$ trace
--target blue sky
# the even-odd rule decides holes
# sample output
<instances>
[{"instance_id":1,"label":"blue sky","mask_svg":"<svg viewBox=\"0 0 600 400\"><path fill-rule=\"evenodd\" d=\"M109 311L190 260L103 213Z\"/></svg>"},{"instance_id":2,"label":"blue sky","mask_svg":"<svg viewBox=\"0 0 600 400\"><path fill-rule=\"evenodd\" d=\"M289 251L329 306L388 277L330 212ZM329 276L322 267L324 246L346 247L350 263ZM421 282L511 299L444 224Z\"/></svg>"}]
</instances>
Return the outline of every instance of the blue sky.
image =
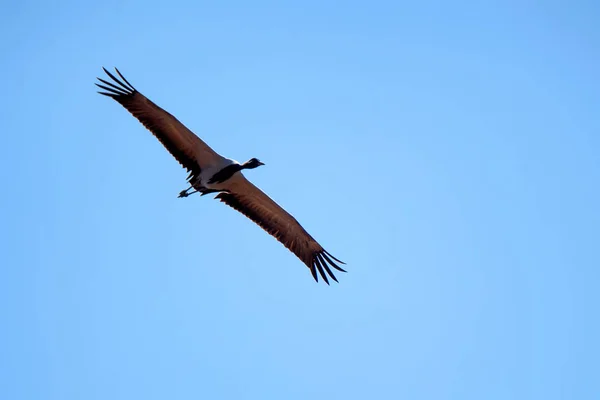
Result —
<instances>
[{"instance_id":1,"label":"blue sky","mask_svg":"<svg viewBox=\"0 0 600 400\"><path fill-rule=\"evenodd\" d=\"M0 397L8 399L401 399L598 399L599 318L600 161L600 79L600 6L591 2L344 2L171 2L109 0L92 5L81 2L14 2L4 6L0 21L3 91L0 101L3 142L0 153L3 195L0 201ZM322 245L349 265L337 285L316 284L301 262L249 220L207 196L176 199L187 175L148 131L115 102L97 94L94 82L103 67L118 67L139 90L172 113L222 154L241 161L257 156L267 165L245 174L297 218Z\"/></svg>"}]
</instances>

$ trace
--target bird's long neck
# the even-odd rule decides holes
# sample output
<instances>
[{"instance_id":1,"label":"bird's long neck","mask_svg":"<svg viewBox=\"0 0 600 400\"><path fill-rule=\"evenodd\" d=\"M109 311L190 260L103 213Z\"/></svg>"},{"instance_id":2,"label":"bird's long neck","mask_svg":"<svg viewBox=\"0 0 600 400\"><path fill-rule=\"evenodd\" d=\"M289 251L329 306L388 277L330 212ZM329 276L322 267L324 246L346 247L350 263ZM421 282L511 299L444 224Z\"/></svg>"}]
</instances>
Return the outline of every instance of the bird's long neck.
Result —
<instances>
[{"instance_id":1,"label":"bird's long neck","mask_svg":"<svg viewBox=\"0 0 600 400\"><path fill-rule=\"evenodd\" d=\"M233 176L237 172L248 167L242 164L243 165L237 164L232 164L225 167L213 175L209 182L211 184L224 182Z\"/></svg>"}]
</instances>

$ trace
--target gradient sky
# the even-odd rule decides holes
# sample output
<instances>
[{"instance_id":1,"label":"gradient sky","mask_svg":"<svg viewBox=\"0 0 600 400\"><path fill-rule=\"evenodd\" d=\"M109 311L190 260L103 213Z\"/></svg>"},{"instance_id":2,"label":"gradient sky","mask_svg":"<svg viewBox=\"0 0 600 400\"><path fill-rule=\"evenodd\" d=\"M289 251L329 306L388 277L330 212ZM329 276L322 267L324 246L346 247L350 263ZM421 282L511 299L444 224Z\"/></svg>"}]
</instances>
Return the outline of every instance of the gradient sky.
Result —
<instances>
[{"instance_id":1,"label":"gradient sky","mask_svg":"<svg viewBox=\"0 0 600 400\"><path fill-rule=\"evenodd\" d=\"M463 399L600 399L599 361L600 201L600 5L592 1L397 2L393 1L202 2L110 1L90 2L13 1L3 5L0 23L3 88L0 105L2 123L0 225L0 399ZM139 90L180 119L223 155L243 161L256 156L267 164L245 175L294 215L325 248L348 264L337 285L316 284L301 262L251 221L208 196L177 199L187 174L148 131L115 102L97 94L94 83L103 66L117 67Z\"/></svg>"}]
</instances>

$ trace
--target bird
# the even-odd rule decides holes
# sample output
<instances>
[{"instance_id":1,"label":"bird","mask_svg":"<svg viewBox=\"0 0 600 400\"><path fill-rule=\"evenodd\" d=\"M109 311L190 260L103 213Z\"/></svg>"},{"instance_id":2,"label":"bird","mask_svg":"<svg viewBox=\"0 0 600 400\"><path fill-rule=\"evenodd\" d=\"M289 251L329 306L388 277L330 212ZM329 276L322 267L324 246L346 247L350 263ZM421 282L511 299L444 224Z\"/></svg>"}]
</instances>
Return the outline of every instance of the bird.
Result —
<instances>
[{"instance_id":1,"label":"bird","mask_svg":"<svg viewBox=\"0 0 600 400\"><path fill-rule=\"evenodd\" d=\"M154 103L141 93L115 68L116 76L103 67L104 71L111 81L97 77L99 82L94 83L102 90L97 92L113 99L119 103L155 136L166 149L189 173L187 179L190 186L179 193L178 198L184 198L198 192L202 196L212 193L216 193L214 198L243 214L280 242L308 267L315 281L319 283L319 275L328 286L330 278L339 283L331 268L341 272L347 272L338 264L345 264L325 250L299 223L296 219L244 176L242 170L254 169L265 164L257 158L251 158L243 163L221 156L171 114Z\"/></svg>"}]
</instances>

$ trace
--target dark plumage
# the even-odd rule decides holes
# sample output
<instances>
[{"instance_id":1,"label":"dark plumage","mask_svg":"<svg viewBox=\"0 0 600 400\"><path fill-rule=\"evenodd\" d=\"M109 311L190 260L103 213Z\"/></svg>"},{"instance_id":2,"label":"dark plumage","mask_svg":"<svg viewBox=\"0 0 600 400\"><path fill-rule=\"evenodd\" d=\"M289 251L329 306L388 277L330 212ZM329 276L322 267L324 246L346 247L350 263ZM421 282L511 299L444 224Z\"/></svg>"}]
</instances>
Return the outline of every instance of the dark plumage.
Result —
<instances>
[{"instance_id":1,"label":"dark plumage","mask_svg":"<svg viewBox=\"0 0 600 400\"><path fill-rule=\"evenodd\" d=\"M295 218L244 177L241 171L245 169L252 169L265 164L254 157L242 164L221 156L217 153L173 116L155 104L135 89L119 71L115 69L120 79L104 69L113 82L98 78L101 84L96 83L103 91L99 93L112 98L122 105L152 133L189 173L190 188L179 193L179 197L188 197L191 193L199 192L203 195L211 193L218 193L215 198L243 214L273 236L292 252L309 268L314 279L318 281L319 274L328 285L329 277L338 282L330 267L339 271L347 272L337 264L344 264L325 250L298 222Z\"/></svg>"}]
</instances>

